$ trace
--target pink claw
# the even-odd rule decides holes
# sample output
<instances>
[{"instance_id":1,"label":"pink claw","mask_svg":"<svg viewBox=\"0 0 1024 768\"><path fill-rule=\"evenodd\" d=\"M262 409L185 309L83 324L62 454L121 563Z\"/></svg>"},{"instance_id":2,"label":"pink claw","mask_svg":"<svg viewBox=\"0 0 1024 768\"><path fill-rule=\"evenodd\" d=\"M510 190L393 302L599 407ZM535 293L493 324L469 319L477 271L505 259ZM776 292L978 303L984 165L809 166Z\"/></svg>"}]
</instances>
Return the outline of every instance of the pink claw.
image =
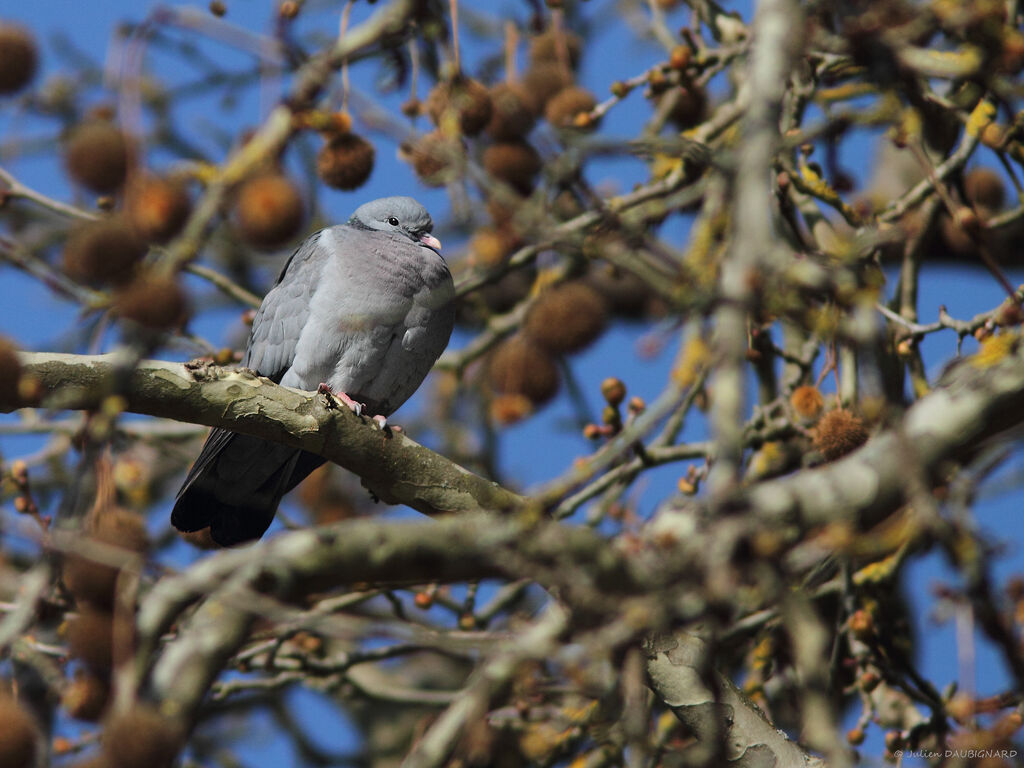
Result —
<instances>
[{"instance_id":1,"label":"pink claw","mask_svg":"<svg viewBox=\"0 0 1024 768\"><path fill-rule=\"evenodd\" d=\"M348 407L358 416L362 416L363 405L349 397L345 392L334 392L327 383L322 382L318 385L317 392L320 394L330 395L344 404Z\"/></svg>"}]
</instances>

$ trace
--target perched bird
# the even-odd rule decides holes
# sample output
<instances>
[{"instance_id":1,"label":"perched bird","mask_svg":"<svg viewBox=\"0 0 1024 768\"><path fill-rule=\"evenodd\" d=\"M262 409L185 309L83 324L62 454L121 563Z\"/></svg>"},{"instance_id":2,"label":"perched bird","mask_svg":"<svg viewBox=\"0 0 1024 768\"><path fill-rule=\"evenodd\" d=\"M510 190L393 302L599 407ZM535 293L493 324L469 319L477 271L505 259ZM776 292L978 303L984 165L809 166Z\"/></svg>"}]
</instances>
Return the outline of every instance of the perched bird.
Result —
<instances>
[{"instance_id":1,"label":"perched bird","mask_svg":"<svg viewBox=\"0 0 1024 768\"><path fill-rule=\"evenodd\" d=\"M285 386L306 390L329 388L338 398L382 422L414 393L448 343L454 321L454 282L440 251L441 244L431 233L433 224L429 214L414 198L397 196L378 199L360 206L346 224L325 229L310 236L292 255L255 316L242 365ZM281 497L326 460L315 454L222 429L212 430L178 494L170 521L177 529L188 532L210 527L213 540L225 547L261 537L271 523Z\"/></svg>"}]
</instances>

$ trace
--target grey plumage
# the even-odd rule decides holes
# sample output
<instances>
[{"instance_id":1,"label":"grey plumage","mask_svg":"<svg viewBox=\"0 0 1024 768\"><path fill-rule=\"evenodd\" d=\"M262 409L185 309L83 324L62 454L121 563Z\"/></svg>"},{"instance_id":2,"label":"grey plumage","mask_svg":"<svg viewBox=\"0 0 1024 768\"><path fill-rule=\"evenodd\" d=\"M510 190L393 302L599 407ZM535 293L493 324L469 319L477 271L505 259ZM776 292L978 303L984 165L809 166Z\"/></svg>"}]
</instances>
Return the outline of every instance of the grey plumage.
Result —
<instances>
[{"instance_id":1,"label":"grey plumage","mask_svg":"<svg viewBox=\"0 0 1024 768\"><path fill-rule=\"evenodd\" d=\"M447 266L437 250L441 244L431 236L432 220L424 208L410 197L388 197L360 206L345 225L324 229L308 238L292 255L256 315L242 365L281 384L304 390L315 390L321 382L363 404L370 415L388 416L413 394L447 344L454 324L454 286ZM224 430L213 429L180 491L172 513L173 526L187 532L210 526L213 539L224 546L259 538L271 523L281 497L325 460L317 455Z\"/></svg>"}]
</instances>

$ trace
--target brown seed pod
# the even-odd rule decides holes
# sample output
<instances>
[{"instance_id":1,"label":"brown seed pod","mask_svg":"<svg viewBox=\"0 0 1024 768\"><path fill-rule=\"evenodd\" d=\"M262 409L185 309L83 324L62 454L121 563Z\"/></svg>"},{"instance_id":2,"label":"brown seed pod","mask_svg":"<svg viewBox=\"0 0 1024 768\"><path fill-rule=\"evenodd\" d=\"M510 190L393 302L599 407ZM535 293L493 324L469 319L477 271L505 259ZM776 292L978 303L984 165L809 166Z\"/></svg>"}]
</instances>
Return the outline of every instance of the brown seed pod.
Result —
<instances>
[{"instance_id":1,"label":"brown seed pod","mask_svg":"<svg viewBox=\"0 0 1024 768\"><path fill-rule=\"evenodd\" d=\"M181 326L187 318L187 300L184 290L174 277L145 274L140 276L118 291L114 297L113 308L122 319L131 320L143 327L155 330L164 330Z\"/></svg>"},{"instance_id":2,"label":"brown seed pod","mask_svg":"<svg viewBox=\"0 0 1024 768\"><path fill-rule=\"evenodd\" d=\"M472 78L461 76L452 80L437 83L427 97L426 108L429 115L434 124L440 127L446 114L452 114L457 118L459 129L465 136L473 136L481 132L490 122L492 115L492 106L487 88L478 81Z\"/></svg>"},{"instance_id":3,"label":"brown seed pod","mask_svg":"<svg viewBox=\"0 0 1024 768\"><path fill-rule=\"evenodd\" d=\"M125 283L131 279L136 265L146 253L146 245L133 226L123 216L116 216L82 225L73 231L66 242L63 253L63 269L71 277L82 282L93 284L111 283L116 285Z\"/></svg>"},{"instance_id":4,"label":"brown seed pod","mask_svg":"<svg viewBox=\"0 0 1024 768\"><path fill-rule=\"evenodd\" d=\"M109 194L115 192L124 183L131 158L131 144L126 136L112 123L106 120L94 119L83 123L74 128L68 138L65 149L65 165L71 177L78 183L99 194Z\"/></svg>"},{"instance_id":5,"label":"brown seed pod","mask_svg":"<svg viewBox=\"0 0 1024 768\"><path fill-rule=\"evenodd\" d=\"M540 155L533 146L524 141L494 143L487 147L482 154L481 164L488 173L507 183L523 195L528 195L532 190L543 165Z\"/></svg>"},{"instance_id":6,"label":"brown seed pod","mask_svg":"<svg viewBox=\"0 0 1024 768\"><path fill-rule=\"evenodd\" d=\"M594 288L580 281L574 281L548 290L536 300L527 315L524 325L524 332L532 340L551 353L560 354L574 352L582 349L594 341L604 329L607 317L607 307L602 297Z\"/></svg>"},{"instance_id":7,"label":"brown seed pod","mask_svg":"<svg viewBox=\"0 0 1024 768\"><path fill-rule=\"evenodd\" d=\"M150 706L139 704L129 711L118 714L106 722L102 736L102 752L112 768L171 768L183 744L185 733L181 723L175 719L164 716Z\"/></svg>"},{"instance_id":8,"label":"brown seed pod","mask_svg":"<svg viewBox=\"0 0 1024 768\"><path fill-rule=\"evenodd\" d=\"M22 372L21 364L18 355L18 348L10 339L0 336L0 406L12 407L20 403L22 399L19 390Z\"/></svg>"},{"instance_id":9,"label":"brown seed pod","mask_svg":"<svg viewBox=\"0 0 1024 768\"><path fill-rule=\"evenodd\" d=\"M790 403L794 411L802 421L815 421L824 409L824 399L821 393L816 387L809 385L803 385L796 388L790 396Z\"/></svg>"},{"instance_id":10,"label":"brown seed pod","mask_svg":"<svg viewBox=\"0 0 1024 768\"><path fill-rule=\"evenodd\" d=\"M335 135L327 140L317 155L317 174L324 183L333 188L343 190L353 190L363 185L370 176L374 166L375 150L372 144L358 135L349 132Z\"/></svg>"},{"instance_id":11,"label":"brown seed pod","mask_svg":"<svg viewBox=\"0 0 1024 768\"><path fill-rule=\"evenodd\" d=\"M1001 177L994 169L983 167L976 167L968 172L964 177L964 190L967 200L973 205L985 209L985 213L994 213L1002 209L1005 201L1005 186Z\"/></svg>"},{"instance_id":12,"label":"brown seed pod","mask_svg":"<svg viewBox=\"0 0 1024 768\"><path fill-rule=\"evenodd\" d=\"M868 438L868 433L861 419L848 411L843 409L836 409L825 414L814 429L813 440L815 446L822 454L827 461L833 461L851 452L865 443Z\"/></svg>"},{"instance_id":13,"label":"brown seed pod","mask_svg":"<svg viewBox=\"0 0 1024 768\"><path fill-rule=\"evenodd\" d=\"M144 174L132 178L127 187L124 206L128 219L142 237L147 241L161 243L167 242L179 232L188 218L191 208L191 203L187 189L183 183L154 175Z\"/></svg>"},{"instance_id":14,"label":"brown seed pod","mask_svg":"<svg viewBox=\"0 0 1024 768\"><path fill-rule=\"evenodd\" d=\"M499 83L491 87L489 93L492 106L492 117L486 128L487 134L496 141L510 141L522 138L529 134L535 124L537 104L528 92L519 84Z\"/></svg>"},{"instance_id":15,"label":"brown seed pod","mask_svg":"<svg viewBox=\"0 0 1024 768\"><path fill-rule=\"evenodd\" d=\"M548 101L545 110L545 118L551 125L561 128L591 128L595 126L589 120L583 125L581 115L587 118L597 104L596 98L592 92L581 87L573 86L562 90Z\"/></svg>"},{"instance_id":16,"label":"brown seed pod","mask_svg":"<svg viewBox=\"0 0 1024 768\"><path fill-rule=\"evenodd\" d=\"M668 120L681 130L686 130L702 123L707 118L707 95L701 87L692 83L688 83L668 91L661 95L660 99L671 99L672 103L667 114Z\"/></svg>"},{"instance_id":17,"label":"brown seed pod","mask_svg":"<svg viewBox=\"0 0 1024 768\"><path fill-rule=\"evenodd\" d=\"M479 293L484 303L492 314L501 314L507 312L528 295L534 278L529 270L516 270L505 275L495 283L487 285L480 289Z\"/></svg>"},{"instance_id":18,"label":"brown seed pod","mask_svg":"<svg viewBox=\"0 0 1024 768\"><path fill-rule=\"evenodd\" d=\"M529 398L522 394L499 394L492 399L489 409L492 420L502 426L508 426L516 423L527 417L533 410L533 404Z\"/></svg>"},{"instance_id":19,"label":"brown seed pod","mask_svg":"<svg viewBox=\"0 0 1024 768\"><path fill-rule=\"evenodd\" d=\"M64 690L61 697L61 704L72 718L93 722L99 721L108 704L110 689L108 681L80 669L72 681Z\"/></svg>"},{"instance_id":20,"label":"brown seed pod","mask_svg":"<svg viewBox=\"0 0 1024 768\"><path fill-rule=\"evenodd\" d=\"M113 665L113 652L114 618L109 612L86 609L67 622L67 638L70 656L80 660L96 675L107 677Z\"/></svg>"},{"instance_id":21,"label":"brown seed pod","mask_svg":"<svg viewBox=\"0 0 1024 768\"><path fill-rule=\"evenodd\" d=\"M548 102L557 94L572 85L573 81L572 76L561 66L552 62L541 62L531 66L523 76L522 81L523 88L530 94L535 106L535 110L538 114L544 111Z\"/></svg>"},{"instance_id":22,"label":"brown seed pod","mask_svg":"<svg viewBox=\"0 0 1024 768\"><path fill-rule=\"evenodd\" d=\"M28 85L35 75L38 65L38 50L34 39L28 30L18 25L0 21L0 95L15 93Z\"/></svg>"},{"instance_id":23,"label":"brown seed pod","mask_svg":"<svg viewBox=\"0 0 1024 768\"><path fill-rule=\"evenodd\" d=\"M0 764L6 768L32 768L36 763L36 755L39 736L38 727L34 717L13 698L5 693L0 693Z\"/></svg>"},{"instance_id":24,"label":"brown seed pod","mask_svg":"<svg viewBox=\"0 0 1024 768\"><path fill-rule=\"evenodd\" d=\"M234 206L234 226L240 237L254 247L261 249L274 249L284 244L297 235L304 221L304 208L302 198L295 184L284 174L275 171L253 177L243 182L238 190Z\"/></svg>"},{"instance_id":25,"label":"brown seed pod","mask_svg":"<svg viewBox=\"0 0 1024 768\"><path fill-rule=\"evenodd\" d=\"M423 136L411 146L404 149L405 157L410 161L417 176L426 186L442 186L460 177L465 161L465 149L459 140L445 135L440 131L434 131Z\"/></svg>"},{"instance_id":26,"label":"brown seed pod","mask_svg":"<svg viewBox=\"0 0 1024 768\"><path fill-rule=\"evenodd\" d=\"M516 335L505 340L492 352L488 367L488 378L494 390L500 394L525 396L533 405L539 405L548 401L556 395L559 387L559 372L554 359L539 345L522 335Z\"/></svg>"},{"instance_id":27,"label":"brown seed pod","mask_svg":"<svg viewBox=\"0 0 1024 768\"><path fill-rule=\"evenodd\" d=\"M546 62L563 63L563 55L565 56L564 63L566 63L573 69L577 69L582 51L582 39L572 31L550 28L532 38L530 43L529 58L531 64ZM560 52L560 46L564 46L564 52Z\"/></svg>"},{"instance_id":28,"label":"brown seed pod","mask_svg":"<svg viewBox=\"0 0 1024 768\"><path fill-rule=\"evenodd\" d=\"M467 247L469 261L473 265L487 268L496 266L502 263L506 258L517 247L518 239L507 227L499 228L500 227L483 226L475 232Z\"/></svg>"}]
</instances>

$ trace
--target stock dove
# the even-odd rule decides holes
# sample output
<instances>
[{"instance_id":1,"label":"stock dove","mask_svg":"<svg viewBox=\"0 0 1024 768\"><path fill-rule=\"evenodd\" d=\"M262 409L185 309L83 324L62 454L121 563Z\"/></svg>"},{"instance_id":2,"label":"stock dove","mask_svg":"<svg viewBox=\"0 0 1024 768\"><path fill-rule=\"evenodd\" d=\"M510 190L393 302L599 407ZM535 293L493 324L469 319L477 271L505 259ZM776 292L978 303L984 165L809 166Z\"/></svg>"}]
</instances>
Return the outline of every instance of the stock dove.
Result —
<instances>
[{"instance_id":1,"label":"stock dove","mask_svg":"<svg viewBox=\"0 0 1024 768\"><path fill-rule=\"evenodd\" d=\"M413 394L447 345L454 324L454 287L450 272L439 252L441 243L431 235L432 221L427 211L413 198L397 196L375 200L359 207L346 224L321 230L304 241L290 258L255 316L242 365L283 385L309 391L326 384L334 394L355 409L372 415L381 423ZM189 532L209 526L213 540L224 547L259 538L271 524L281 497L326 460L315 454L222 429L212 430L178 494L170 521L177 529Z\"/></svg>"}]
</instances>

